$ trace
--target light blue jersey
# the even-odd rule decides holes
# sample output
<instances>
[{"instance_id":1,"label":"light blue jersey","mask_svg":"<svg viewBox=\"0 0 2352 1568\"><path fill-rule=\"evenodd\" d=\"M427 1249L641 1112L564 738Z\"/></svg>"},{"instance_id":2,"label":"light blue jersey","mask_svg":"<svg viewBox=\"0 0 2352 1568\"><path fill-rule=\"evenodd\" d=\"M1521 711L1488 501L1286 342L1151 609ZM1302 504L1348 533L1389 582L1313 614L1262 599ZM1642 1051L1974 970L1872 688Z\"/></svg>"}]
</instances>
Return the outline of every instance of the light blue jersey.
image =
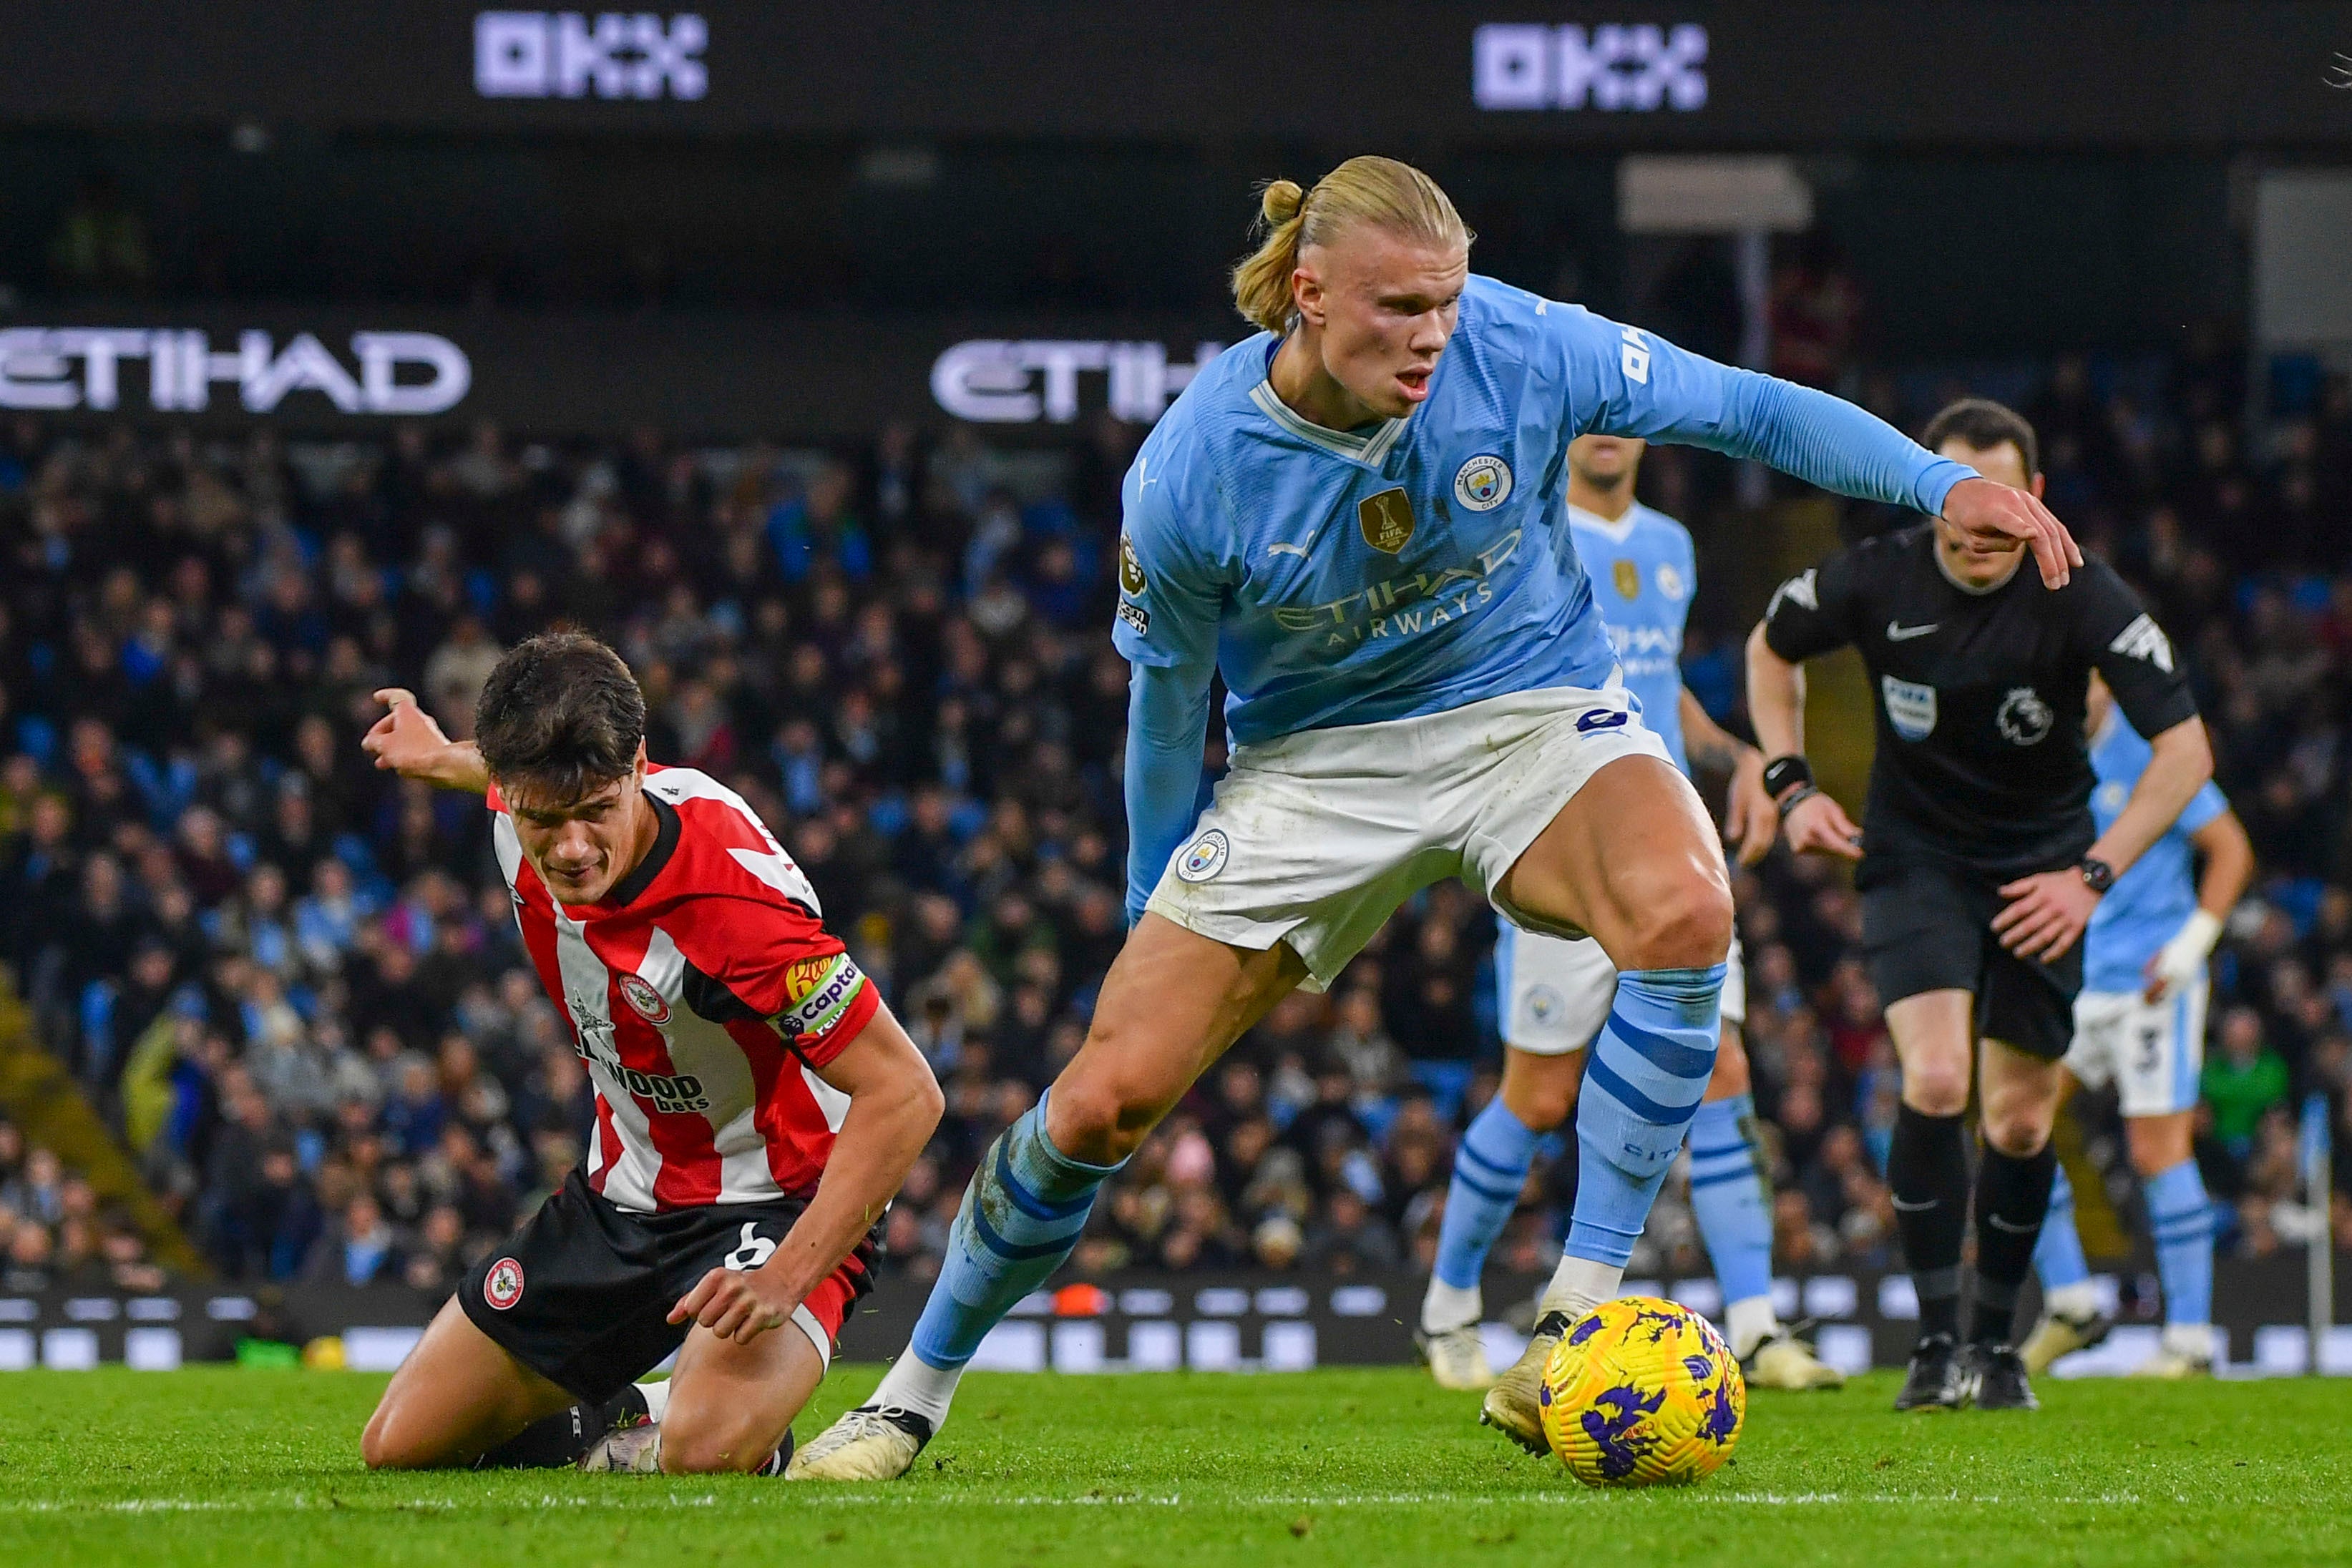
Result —
<instances>
[{"instance_id":1,"label":"light blue jersey","mask_svg":"<svg viewBox=\"0 0 2352 1568\"><path fill-rule=\"evenodd\" d=\"M2229 810L2224 795L2210 781L2202 785L2171 827L2120 877L2095 907L2086 931L2084 988L2093 992L2138 992L2146 984L2145 967L2198 908L2191 835ZM2153 750L2117 708L2112 710L2091 745L2090 758L2096 780L2090 801L2097 831L2103 834L2122 811Z\"/></svg>"},{"instance_id":2,"label":"light blue jersey","mask_svg":"<svg viewBox=\"0 0 2352 1568\"><path fill-rule=\"evenodd\" d=\"M1640 703L1644 724L1661 737L1677 768L1689 772L1680 715L1683 686L1679 660L1690 601L1696 581L1695 550L1689 531L1674 518L1636 502L1616 523L1571 505L1567 509L1575 552L1590 574L1596 601L1623 681Z\"/></svg>"},{"instance_id":3,"label":"light blue jersey","mask_svg":"<svg viewBox=\"0 0 2352 1568\"><path fill-rule=\"evenodd\" d=\"M1693 356L1641 330L1474 275L1425 402L1408 416L1343 434L1308 423L1280 402L1266 377L1280 340L1262 332L1232 348L1198 375L1149 436L1127 478L1116 645L1135 664L1223 672L1232 737L1244 746L1302 730L1423 716L1519 690L1606 685L1617 662L1565 519L1565 449L1589 430L1691 444L1764 461L1833 489L1936 514L1951 486L1973 471L1927 453L1881 422L1834 398Z\"/></svg>"}]
</instances>

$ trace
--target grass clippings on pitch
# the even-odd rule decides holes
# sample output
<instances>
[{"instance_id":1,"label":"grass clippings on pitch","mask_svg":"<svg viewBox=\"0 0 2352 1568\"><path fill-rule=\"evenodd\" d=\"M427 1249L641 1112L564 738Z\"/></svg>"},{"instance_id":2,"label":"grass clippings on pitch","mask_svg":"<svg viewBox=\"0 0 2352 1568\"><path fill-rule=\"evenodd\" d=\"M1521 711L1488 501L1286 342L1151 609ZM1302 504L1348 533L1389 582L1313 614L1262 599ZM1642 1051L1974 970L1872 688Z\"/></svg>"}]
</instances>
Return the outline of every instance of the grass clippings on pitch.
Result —
<instances>
[{"instance_id":1,"label":"grass clippings on pitch","mask_svg":"<svg viewBox=\"0 0 2352 1568\"><path fill-rule=\"evenodd\" d=\"M360 1375L194 1369L173 1373L25 1373L0 1378L0 1562L56 1567L85 1563L445 1563L580 1568L617 1563L1139 1565L1555 1563L1936 1564L2298 1563L2352 1561L2352 1385L2339 1380L2169 1385L2044 1381L2041 1414L1895 1416L1886 1374L1830 1396L1754 1395L1736 1460L1704 1485L1678 1491L1592 1493L1475 1426L1475 1396L1439 1394L1418 1371L968 1378L954 1418L906 1481L875 1488L824 1488L744 1478L676 1479L533 1472L368 1475L357 1461L357 1435L383 1381ZM873 1368L838 1368L803 1434L871 1388Z\"/></svg>"}]
</instances>

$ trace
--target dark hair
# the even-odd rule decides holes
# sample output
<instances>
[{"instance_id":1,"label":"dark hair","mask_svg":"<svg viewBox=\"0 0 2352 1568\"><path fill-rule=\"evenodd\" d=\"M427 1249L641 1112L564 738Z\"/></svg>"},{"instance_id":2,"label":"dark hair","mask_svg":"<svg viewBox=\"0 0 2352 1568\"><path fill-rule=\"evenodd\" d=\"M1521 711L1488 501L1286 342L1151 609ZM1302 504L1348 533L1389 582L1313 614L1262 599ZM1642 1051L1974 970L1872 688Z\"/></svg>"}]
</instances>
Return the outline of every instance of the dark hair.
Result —
<instances>
[{"instance_id":1,"label":"dark hair","mask_svg":"<svg viewBox=\"0 0 2352 1568\"><path fill-rule=\"evenodd\" d=\"M1990 451L2005 443L2015 445L2029 478L2040 472L2037 437L2032 424L2013 410L1993 400L1974 397L1958 400L1941 410L1928 423L1921 443L1931 451L1938 451L1946 442L1958 440L1976 451Z\"/></svg>"},{"instance_id":2,"label":"dark hair","mask_svg":"<svg viewBox=\"0 0 2352 1568\"><path fill-rule=\"evenodd\" d=\"M616 653L592 636L568 630L533 635L505 654L491 672L476 707L476 738L488 771L503 785L520 783L557 802L577 800L632 771L646 730L646 708L639 685Z\"/></svg>"}]
</instances>

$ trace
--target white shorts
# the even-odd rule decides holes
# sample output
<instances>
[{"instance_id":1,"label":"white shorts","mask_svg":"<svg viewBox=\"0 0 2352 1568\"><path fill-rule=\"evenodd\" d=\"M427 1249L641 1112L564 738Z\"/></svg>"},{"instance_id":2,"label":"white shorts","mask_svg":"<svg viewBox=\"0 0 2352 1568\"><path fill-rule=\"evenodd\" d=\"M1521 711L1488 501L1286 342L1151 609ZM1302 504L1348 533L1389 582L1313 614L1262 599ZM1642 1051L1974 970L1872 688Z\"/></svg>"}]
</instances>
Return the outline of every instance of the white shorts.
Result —
<instances>
[{"instance_id":1,"label":"white shorts","mask_svg":"<svg viewBox=\"0 0 2352 1568\"><path fill-rule=\"evenodd\" d=\"M2146 1003L2138 992L2083 991L2074 1002L2074 1036L2062 1064L2084 1084L2096 1089L2112 1081L2116 1084L2121 1113L2126 1117L2158 1116L2189 1110L2198 1103L2210 981L2201 977L2189 986L2176 988L2156 1004Z\"/></svg>"},{"instance_id":2,"label":"white shorts","mask_svg":"<svg viewBox=\"0 0 2352 1568\"><path fill-rule=\"evenodd\" d=\"M1191 838L1172 857L1148 904L1150 910L1213 940L1261 951L1286 940L1309 970L1306 989L1324 991L1401 903L1425 886L1457 874L1512 921L1543 926L1496 901L1494 887L1597 769L1628 755L1671 760L1622 685L1602 690L1560 687L1506 695L1437 714L1300 733L1239 748Z\"/></svg>"},{"instance_id":3,"label":"white shorts","mask_svg":"<svg viewBox=\"0 0 2352 1568\"><path fill-rule=\"evenodd\" d=\"M1619 973L1595 940L1568 941L1527 932L1506 923L1496 949L1499 1030L1506 1044L1532 1055L1557 1056L1581 1051L1597 1036L1612 1005ZM1737 934L1729 947L1721 1005L1722 1020L1737 1026L1745 1020L1744 961Z\"/></svg>"}]
</instances>

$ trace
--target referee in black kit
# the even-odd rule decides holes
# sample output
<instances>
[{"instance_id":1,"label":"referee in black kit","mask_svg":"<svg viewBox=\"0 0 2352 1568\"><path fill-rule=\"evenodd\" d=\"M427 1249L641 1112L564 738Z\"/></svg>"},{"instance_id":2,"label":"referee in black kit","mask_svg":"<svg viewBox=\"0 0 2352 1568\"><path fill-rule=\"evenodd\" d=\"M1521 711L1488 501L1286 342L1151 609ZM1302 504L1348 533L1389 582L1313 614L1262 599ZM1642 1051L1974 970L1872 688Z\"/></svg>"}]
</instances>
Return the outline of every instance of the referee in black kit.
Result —
<instances>
[{"instance_id":1,"label":"referee in black kit","mask_svg":"<svg viewBox=\"0 0 2352 1568\"><path fill-rule=\"evenodd\" d=\"M2013 1340L2015 1305L2047 1207L2056 1162L2049 1142L2082 973L2081 936L2101 894L2169 826L2212 769L2209 741L2169 642L2110 567L2089 560L2054 591L2029 569L2023 546L1972 544L1938 518L1843 549L1780 588L1747 647L1750 712L1791 848L1858 859L1866 956L1902 1067L1902 1097L1887 1171L1903 1248L1918 1299L1920 1336L1896 1409L2037 1407ZM1863 829L1813 783L1802 754L1803 660L1850 644L1860 650L1874 686L1876 746ZM1973 398L1949 405L1929 424L1923 444L1996 480L2042 494L2033 429L2006 406ZM2087 679L2095 668L2155 753L2122 813L2095 842L2084 722ZM1960 1345L1961 1256L1969 1191L1962 1115L1969 1101L1971 1038L1975 1039L1984 1149L1975 1187L1976 1279L1969 1342Z\"/></svg>"}]
</instances>

